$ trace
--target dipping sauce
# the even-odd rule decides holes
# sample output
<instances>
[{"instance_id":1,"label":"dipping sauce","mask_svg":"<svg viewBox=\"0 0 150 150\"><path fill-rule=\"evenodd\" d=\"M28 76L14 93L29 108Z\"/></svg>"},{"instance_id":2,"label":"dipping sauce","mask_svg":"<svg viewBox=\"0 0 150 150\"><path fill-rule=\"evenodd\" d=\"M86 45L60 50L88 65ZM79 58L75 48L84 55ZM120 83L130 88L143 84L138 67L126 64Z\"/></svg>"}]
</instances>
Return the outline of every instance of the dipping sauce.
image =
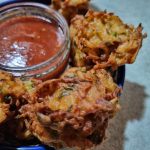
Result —
<instances>
[{"instance_id":1,"label":"dipping sauce","mask_svg":"<svg viewBox=\"0 0 150 150\"><path fill-rule=\"evenodd\" d=\"M42 80L46 80L52 78L56 78L61 75L68 65L70 49L70 45L69 28L67 23L63 16L56 11L50 7L42 4L36 3L30 3L26 2L24 3L16 3L5 6L0 8L0 65L0 69L8 72L12 74L16 77L20 77L24 79L30 78L34 78Z\"/></svg>"},{"instance_id":2,"label":"dipping sauce","mask_svg":"<svg viewBox=\"0 0 150 150\"><path fill-rule=\"evenodd\" d=\"M44 19L39 17L29 16L21 16L19 17L15 17L7 20L2 23L0 23L0 64L5 65L11 67L28 67L39 64L49 59L55 55L60 49L64 41L64 35L62 30L57 23L53 20L48 20L48 21Z\"/></svg>"}]
</instances>

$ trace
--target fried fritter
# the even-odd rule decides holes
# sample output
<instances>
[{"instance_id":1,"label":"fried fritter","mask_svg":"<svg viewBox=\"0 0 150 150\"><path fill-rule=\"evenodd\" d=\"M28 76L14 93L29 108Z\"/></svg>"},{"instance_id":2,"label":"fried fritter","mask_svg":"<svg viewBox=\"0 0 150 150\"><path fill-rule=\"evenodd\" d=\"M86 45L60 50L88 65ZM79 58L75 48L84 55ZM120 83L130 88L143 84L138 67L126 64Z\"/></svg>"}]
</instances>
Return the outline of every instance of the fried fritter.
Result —
<instances>
[{"instance_id":1,"label":"fried fritter","mask_svg":"<svg viewBox=\"0 0 150 150\"><path fill-rule=\"evenodd\" d=\"M17 113L19 108L23 105L32 102L30 101L35 99L31 96L34 90L34 87L40 82L32 79L27 81L22 81L21 79L17 78L16 78L12 75L6 72L0 71L0 125L3 121L4 122Z\"/></svg>"},{"instance_id":2,"label":"fried fritter","mask_svg":"<svg viewBox=\"0 0 150 150\"><path fill-rule=\"evenodd\" d=\"M70 22L71 19L77 14L85 14L87 12L89 4L89 0L52 0L52 8L56 9L57 10L65 17L68 22Z\"/></svg>"},{"instance_id":3,"label":"fried fritter","mask_svg":"<svg viewBox=\"0 0 150 150\"><path fill-rule=\"evenodd\" d=\"M10 114L9 110L9 106L7 104L1 103L0 104L0 124L6 120L7 120L7 119Z\"/></svg>"},{"instance_id":4,"label":"fried fritter","mask_svg":"<svg viewBox=\"0 0 150 150\"><path fill-rule=\"evenodd\" d=\"M5 121L11 116L15 113L16 108L19 107L20 103L24 103L23 95L24 95L26 90L25 89L23 84L21 80L13 77L11 74L4 72L0 71L0 124Z\"/></svg>"},{"instance_id":5,"label":"fried fritter","mask_svg":"<svg viewBox=\"0 0 150 150\"><path fill-rule=\"evenodd\" d=\"M27 140L32 138L34 136L30 132L26 127L25 124L25 120L21 119L18 117L19 113L19 109L24 105L30 103L35 103L34 92L35 89L37 84L41 83L41 81L33 79L24 80L17 78L16 78L12 75L6 72L0 71L0 135L4 137L1 137L0 139L0 143L5 143L10 142L13 144L14 143L18 143L17 139L20 140ZM13 140L10 140L12 139L7 137L11 137L15 139ZM15 135L14 133L15 131Z\"/></svg>"},{"instance_id":6,"label":"fried fritter","mask_svg":"<svg viewBox=\"0 0 150 150\"><path fill-rule=\"evenodd\" d=\"M56 79L47 81L42 83L37 86L36 95L37 103L33 104L28 104L22 107L20 111L22 115L21 115L26 121L26 125L30 132L38 138L42 143L49 145L53 145L56 147L79 147L83 149L88 148L101 143L105 136L105 129L107 128L108 120L114 116L118 109L118 97L120 93L120 88L114 83L112 78L109 73L102 69L97 70L93 69L88 71L84 68L71 68L64 73L60 79Z\"/></svg>"},{"instance_id":7,"label":"fried fritter","mask_svg":"<svg viewBox=\"0 0 150 150\"><path fill-rule=\"evenodd\" d=\"M129 63L129 64L134 62L138 53L139 49L141 48L143 37L142 32L142 28L141 24L136 28L135 28L131 25L124 24L120 18L112 13L102 12L98 12L90 10L89 10L85 16L79 15L76 16L72 19L71 24L70 30L72 46L71 47L72 51L72 55L73 61L75 66L84 67L82 66L95 65L96 63L96 68L104 68L111 67L115 69L119 66Z\"/></svg>"}]
</instances>

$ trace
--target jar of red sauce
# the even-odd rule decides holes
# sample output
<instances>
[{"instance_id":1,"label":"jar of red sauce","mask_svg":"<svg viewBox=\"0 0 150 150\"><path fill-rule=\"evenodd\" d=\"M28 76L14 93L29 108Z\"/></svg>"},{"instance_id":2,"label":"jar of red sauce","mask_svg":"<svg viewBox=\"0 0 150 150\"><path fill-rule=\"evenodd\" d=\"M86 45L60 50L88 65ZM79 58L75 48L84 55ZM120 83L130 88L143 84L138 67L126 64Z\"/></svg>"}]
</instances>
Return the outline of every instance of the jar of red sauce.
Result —
<instances>
[{"instance_id":1,"label":"jar of red sauce","mask_svg":"<svg viewBox=\"0 0 150 150\"><path fill-rule=\"evenodd\" d=\"M42 4L36 3L16 3L0 8L0 69L12 73L14 76L28 78L32 77L44 80L51 78L54 78L60 75L65 69L68 63L69 55L70 44L69 31L68 25L65 19L59 13L47 6Z\"/></svg>"}]
</instances>

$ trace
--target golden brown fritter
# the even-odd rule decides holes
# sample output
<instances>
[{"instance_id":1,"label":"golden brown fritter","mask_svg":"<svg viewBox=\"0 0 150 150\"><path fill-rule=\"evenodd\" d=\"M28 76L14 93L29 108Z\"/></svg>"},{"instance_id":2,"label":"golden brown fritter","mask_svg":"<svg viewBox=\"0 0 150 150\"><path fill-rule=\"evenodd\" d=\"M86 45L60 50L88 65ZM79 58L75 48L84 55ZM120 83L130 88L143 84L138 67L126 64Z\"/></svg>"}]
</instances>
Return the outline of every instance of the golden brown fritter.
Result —
<instances>
[{"instance_id":1,"label":"golden brown fritter","mask_svg":"<svg viewBox=\"0 0 150 150\"><path fill-rule=\"evenodd\" d=\"M93 69L88 71L84 68L71 68L64 73L60 79L56 79L44 82L38 85L36 92L37 103L33 104L28 104L22 107L20 111L23 114L21 115L26 121L26 125L30 132L39 139L42 143L49 145L53 145L57 147L61 147L65 146L72 147L79 147L83 149L88 148L101 143L105 135L105 130L107 126L109 118L112 118L118 109L118 97L120 92L120 88L114 83L112 78L109 73L102 69L97 70Z\"/></svg>"},{"instance_id":2,"label":"golden brown fritter","mask_svg":"<svg viewBox=\"0 0 150 150\"><path fill-rule=\"evenodd\" d=\"M9 107L7 104L1 103L0 104L0 124L4 122L6 119L7 121L7 117L8 118L10 114Z\"/></svg>"},{"instance_id":3,"label":"golden brown fritter","mask_svg":"<svg viewBox=\"0 0 150 150\"><path fill-rule=\"evenodd\" d=\"M123 65L127 63L133 63L135 60L139 50L142 44L143 35L142 34L142 26L140 25L136 28L135 28L131 25L124 24L120 18L112 13L102 12L98 12L90 10L89 10L85 16L79 15L76 16L72 19L71 24L70 31L72 44L71 49L72 47L72 54L74 65L80 67L90 65L96 65L97 68L103 68L110 67L115 68L119 66Z\"/></svg>"},{"instance_id":4,"label":"golden brown fritter","mask_svg":"<svg viewBox=\"0 0 150 150\"><path fill-rule=\"evenodd\" d=\"M57 10L66 18L69 23L71 19L77 14L85 14L87 12L89 4L89 0L52 0L52 8L56 9Z\"/></svg>"},{"instance_id":5,"label":"golden brown fritter","mask_svg":"<svg viewBox=\"0 0 150 150\"><path fill-rule=\"evenodd\" d=\"M5 121L11 116L14 114L17 108L18 107L19 107L21 103L24 103L24 95L26 90L25 89L23 84L21 80L13 77L11 74L4 72L0 71L0 124Z\"/></svg>"},{"instance_id":6,"label":"golden brown fritter","mask_svg":"<svg viewBox=\"0 0 150 150\"><path fill-rule=\"evenodd\" d=\"M32 94L36 85L37 85L39 81L38 81L31 79L27 81L22 81L21 79L17 78L16 78L12 75L6 72L0 71L0 124L16 114L17 114L19 108L23 105L29 103L30 103L35 99L31 97L33 97Z\"/></svg>"},{"instance_id":7,"label":"golden brown fritter","mask_svg":"<svg viewBox=\"0 0 150 150\"><path fill-rule=\"evenodd\" d=\"M42 82L34 79L22 80L18 78L16 78L12 75L6 72L0 71L0 135L4 137L1 137L0 139L0 143L5 143L9 142L18 143L16 140L18 139L21 140L27 140L32 138L34 136L30 132L26 127L25 124L25 120L21 119L18 117L19 113L19 109L24 105L30 103L35 103L34 93L36 86L36 85ZM8 138L8 137L12 137L12 138ZM13 137L14 140L12 140ZM15 136L14 134L15 131Z\"/></svg>"}]
</instances>

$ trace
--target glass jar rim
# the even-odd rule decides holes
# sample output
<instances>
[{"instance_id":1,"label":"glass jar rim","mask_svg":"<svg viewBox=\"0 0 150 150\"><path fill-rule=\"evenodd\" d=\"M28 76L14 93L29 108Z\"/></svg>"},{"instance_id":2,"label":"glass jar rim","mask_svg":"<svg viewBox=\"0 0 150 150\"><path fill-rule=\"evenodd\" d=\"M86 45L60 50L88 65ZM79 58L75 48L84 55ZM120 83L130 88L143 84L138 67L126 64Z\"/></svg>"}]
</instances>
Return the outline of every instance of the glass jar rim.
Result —
<instances>
[{"instance_id":1,"label":"glass jar rim","mask_svg":"<svg viewBox=\"0 0 150 150\"><path fill-rule=\"evenodd\" d=\"M40 68L44 67L50 64L51 63L52 63L60 56L62 55L65 50L69 51L69 48L65 49L65 48L68 42L70 46L69 33L69 28L66 20L60 13L53 9L48 6L45 5L40 3L32 2L18 2L16 3L10 4L6 6L1 7L0 9L0 13L16 8L23 7L30 7L30 6L32 7L41 8L55 16L56 19L60 21L59 22L65 27L63 28L64 38L65 38L63 42L62 46L56 54L47 60L38 64L32 66L24 67L12 67L0 64L0 69L7 71L13 71L20 72L36 70Z\"/></svg>"}]
</instances>

